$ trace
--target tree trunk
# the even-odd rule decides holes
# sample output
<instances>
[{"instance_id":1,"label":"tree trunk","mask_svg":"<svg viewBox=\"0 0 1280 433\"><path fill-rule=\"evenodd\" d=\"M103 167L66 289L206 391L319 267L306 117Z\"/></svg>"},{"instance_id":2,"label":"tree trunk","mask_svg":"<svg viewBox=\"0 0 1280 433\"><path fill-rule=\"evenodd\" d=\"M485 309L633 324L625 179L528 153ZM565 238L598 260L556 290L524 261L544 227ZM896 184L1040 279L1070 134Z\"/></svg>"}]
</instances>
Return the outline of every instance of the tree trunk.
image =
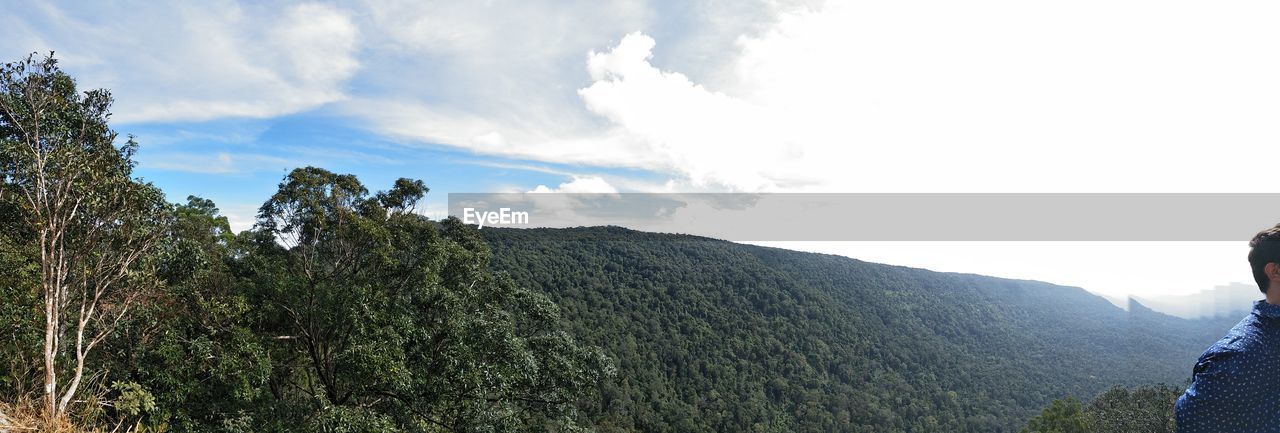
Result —
<instances>
[{"instance_id":1,"label":"tree trunk","mask_svg":"<svg viewBox=\"0 0 1280 433\"><path fill-rule=\"evenodd\" d=\"M45 377L44 378L44 398L46 406L47 416L51 419L56 418L58 415L56 408L56 387L57 383L56 370L56 353L55 340L56 324L53 315L53 301L46 297L46 327L44 345Z\"/></svg>"},{"instance_id":2,"label":"tree trunk","mask_svg":"<svg viewBox=\"0 0 1280 433\"><path fill-rule=\"evenodd\" d=\"M91 306L88 317L81 317L77 332L76 347L76 364L71 381L69 385L57 407L58 413L64 413L72 398L77 391L82 379L85 362L85 357L87 353L93 347L91 342L89 347L85 347L84 338L84 329L89 320L91 320L93 308Z\"/></svg>"},{"instance_id":3,"label":"tree trunk","mask_svg":"<svg viewBox=\"0 0 1280 433\"><path fill-rule=\"evenodd\" d=\"M50 253L47 241L48 235L42 232L40 235L42 260L44 279L42 286L44 290L45 312L46 323L44 343L44 360L45 364L44 395L46 415L50 420L59 417L56 405L56 394L57 380L56 365L58 322L57 314L58 310L57 288L53 286L53 277L55 272L50 269Z\"/></svg>"}]
</instances>

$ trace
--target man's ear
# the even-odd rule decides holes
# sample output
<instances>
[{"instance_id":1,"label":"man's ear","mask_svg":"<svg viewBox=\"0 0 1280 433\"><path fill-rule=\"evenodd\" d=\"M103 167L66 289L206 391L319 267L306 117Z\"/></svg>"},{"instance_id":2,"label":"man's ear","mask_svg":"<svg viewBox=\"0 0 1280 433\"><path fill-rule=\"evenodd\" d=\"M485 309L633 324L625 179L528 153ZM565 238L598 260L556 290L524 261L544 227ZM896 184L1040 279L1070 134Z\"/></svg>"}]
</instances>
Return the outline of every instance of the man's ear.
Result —
<instances>
[{"instance_id":1,"label":"man's ear","mask_svg":"<svg viewBox=\"0 0 1280 433\"><path fill-rule=\"evenodd\" d=\"M1280 281L1280 263L1273 262L1271 263L1267 263L1264 268L1264 273L1268 276L1269 280L1274 281Z\"/></svg>"}]
</instances>

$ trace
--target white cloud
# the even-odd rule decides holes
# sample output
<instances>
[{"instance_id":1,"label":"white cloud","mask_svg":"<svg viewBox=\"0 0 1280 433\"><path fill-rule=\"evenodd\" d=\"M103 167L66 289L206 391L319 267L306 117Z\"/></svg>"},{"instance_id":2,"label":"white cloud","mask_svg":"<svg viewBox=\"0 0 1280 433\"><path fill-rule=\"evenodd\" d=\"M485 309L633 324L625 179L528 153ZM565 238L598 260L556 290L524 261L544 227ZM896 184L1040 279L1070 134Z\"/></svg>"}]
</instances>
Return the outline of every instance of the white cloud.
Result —
<instances>
[{"instance_id":1,"label":"white cloud","mask_svg":"<svg viewBox=\"0 0 1280 433\"><path fill-rule=\"evenodd\" d=\"M343 105L348 113L365 120L373 130L409 141L460 147L485 155L603 167L632 167L665 173L682 189L756 191L1059 191L1264 191L1270 187L1263 171L1238 168L1264 151L1280 134L1267 127L1280 108L1268 102L1280 98L1280 60L1261 55L1280 34L1269 22L1278 7L1259 1L1211 11L1186 2L1090 1L1068 6L987 0L979 2L781 4L760 9L777 15L706 26L720 32L737 32L735 46L707 44L691 48L688 42L716 39L693 30L665 39L627 30L617 44L601 45L600 30L619 27L608 23L569 33L572 43L548 45L542 30L565 33L557 24L537 28L482 18L476 29L441 23L474 21L475 8L408 14L387 13L393 38L431 58L460 59L445 75L454 79L477 70L480 78L462 80L465 96L482 102L456 104L424 102L421 98L371 97ZM584 84L568 89L575 76L549 65L565 62L565 46L606 47L575 56ZM439 97L449 102L462 95L444 90ZM562 99L573 92L579 98L576 107ZM531 42L519 36L522 30L538 34Z\"/></svg>"},{"instance_id":2,"label":"white cloud","mask_svg":"<svg viewBox=\"0 0 1280 433\"><path fill-rule=\"evenodd\" d=\"M76 5L59 9L51 5L32 5L9 18L4 24L26 21L32 24L0 26L0 38L16 42L0 45L0 52L11 59L31 51L56 51L67 69L79 78L82 86L111 88L117 99L114 118L118 123L165 121L198 121L229 117L271 117L308 110L344 98L343 86L357 72L358 31L347 12L322 4L301 4L277 10L219 1L200 3L149 4L145 7Z\"/></svg>"},{"instance_id":3,"label":"white cloud","mask_svg":"<svg viewBox=\"0 0 1280 433\"><path fill-rule=\"evenodd\" d=\"M612 123L610 135L637 138L670 159L673 175L699 183L720 183L737 190L836 191L1266 191L1272 188L1265 170L1242 169L1280 137L1269 120L1280 114L1280 107L1268 102L1280 97L1280 59L1265 55L1280 32L1268 22L1280 11L1271 3L1253 2L1222 10L1207 10L1191 3L1142 1L1074 3L1068 6L1001 1L941 2L915 3L832 2L822 8L787 12L770 31L740 39L730 76L707 86L651 64L654 41L641 34L629 35L609 52L591 54L588 63L594 82L579 92L588 108Z\"/></svg>"},{"instance_id":4,"label":"white cloud","mask_svg":"<svg viewBox=\"0 0 1280 433\"><path fill-rule=\"evenodd\" d=\"M682 74L660 71L649 63L655 41L646 35L633 33L623 38L617 46L607 53L590 53L587 67L595 83L578 91L588 109L610 120L620 131L650 145L652 149L667 159L666 163L698 186L710 183L751 190L774 189L781 183L789 180L771 174L771 167L796 159L785 146L788 141L767 109L705 88L692 82Z\"/></svg>"},{"instance_id":5,"label":"white cloud","mask_svg":"<svg viewBox=\"0 0 1280 433\"><path fill-rule=\"evenodd\" d=\"M455 115L472 114L514 130L536 129L561 135L598 123L576 106L573 89L587 78L581 68L582 53L631 30L643 27L650 18L649 3L642 0L580 0L562 1L524 0L472 2L369 0L362 2L360 25L368 30L367 62L375 66L363 75L366 99L375 101L412 102L431 110ZM378 117L379 111L362 111L363 117ZM467 142L444 144L466 146Z\"/></svg>"},{"instance_id":6,"label":"white cloud","mask_svg":"<svg viewBox=\"0 0 1280 433\"><path fill-rule=\"evenodd\" d=\"M259 207L258 205L239 203L231 204L219 204L219 214L227 217L230 228L233 232L238 233L242 231L251 229L256 222L256 218Z\"/></svg>"},{"instance_id":7,"label":"white cloud","mask_svg":"<svg viewBox=\"0 0 1280 433\"><path fill-rule=\"evenodd\" d=\"M565 183L561 183L557 188L550 188L545 185L539 185L532 190L527 192L534 193L596 193L617 194L618 190L602 178L598 176L573 176L571 181Z\"/></svg>"},{"instance_id":8,"label":"white cloud","mask_svg":"<svg viewBox=\"0 0 1280 433\"><path fill-rule=\"evenodd\" d=\"M225 174L258 171L276 170L299 165L297 161L265 155L253 154L234 154L226 152L220 152L213 154L182 152L163 152L154 154L145 154L139 157L139 166L148 169L194 173L213 174Z\"/></svg>"},{"instance_id":9,"label":"white cloud","mask_svg":"<svg viewBox=\"0 0 1280 433\"><path fill-rule=\"evenodd\" d=\"M664 166L665 156L652 151L648 144L626 135L598 134L566 127L549 120L545 123L526 119L528 124L514 123L492 118L483 114L460 111L402 99L362 99L343 102L341 109L344 113L362 119L372 129L383 135L404 141L409 144L420 143L464 148L478 154L565 164L577 164L612 167L654 168Z\"/></svg>"},{"instance_id":10,"label":"white cloud","mask_svg":"<svg viewBox=\"0 0 1280 433\"><path fill-rule=\"evenodd\" d=\"M374 91L341 105L343 113L361 119L370 130L411 143L459 147L481 154L538 161L604 167L626 167L680 174L679 162L644 138L615 127L585 107L576 91L593 81L583 65L584 54L613 44L623 35L645 28L649 34L677 34L681 43L669 43L665 58L707 76L722 70L728 58L716 54L731 48L739 34L758 31L760 24L776 19L774 11L794 9L793 1L702 2L668 3L631 0L558 2L553 4L542 1L448 3L372 0L365 3L368 10L367 25L380 31L370 35L371 55L386 59L402 70L392 76L370 72ZM421 74L403 74L408 69Z\"/></svg>"},{"instance_id":11,"label":"white cloud","mask_svg":"<svg viewBox=\"0 0 1280 433\"><path fill-rule=\"evenodd\" d=\"M468 159L464 160L459 160L454 162L479 166L503 169L517 170L565 176L572 176L573 174L567 171L539 165L514 163L508 163L478 159Z\"/></svg>"}]
</instances>

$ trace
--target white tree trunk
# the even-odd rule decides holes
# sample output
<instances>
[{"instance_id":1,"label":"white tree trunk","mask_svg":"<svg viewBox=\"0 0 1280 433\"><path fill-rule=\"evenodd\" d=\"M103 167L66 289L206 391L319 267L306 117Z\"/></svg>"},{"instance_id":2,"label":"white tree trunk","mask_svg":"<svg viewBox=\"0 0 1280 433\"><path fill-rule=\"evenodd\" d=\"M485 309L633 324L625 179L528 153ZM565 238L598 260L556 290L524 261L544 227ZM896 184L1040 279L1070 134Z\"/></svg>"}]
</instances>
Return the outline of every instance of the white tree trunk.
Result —
<instances>
[{"instance_id":1,"label":"white tree trunk","mask_svg":"<svg viewBox=\"0 0 1280 433\"><path fill-rule=\"evenodd\" d=\"M4 413L0 411L0 433L14 433L8 427L12 427L12 424Z\"/></svg>"}]
</instances>

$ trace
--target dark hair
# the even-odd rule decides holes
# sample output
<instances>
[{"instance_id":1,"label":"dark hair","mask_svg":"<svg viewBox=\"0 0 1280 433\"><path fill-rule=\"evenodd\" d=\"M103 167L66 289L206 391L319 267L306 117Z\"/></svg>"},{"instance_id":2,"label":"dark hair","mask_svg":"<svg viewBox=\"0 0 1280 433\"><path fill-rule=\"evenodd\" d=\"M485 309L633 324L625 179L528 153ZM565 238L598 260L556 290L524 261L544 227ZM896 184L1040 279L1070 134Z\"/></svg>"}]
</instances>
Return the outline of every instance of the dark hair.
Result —
<instances>
[{"instance_id":1,"label":"dark hair","mask_svg":"<svg viewBox=\"0 0 1280 433\"><path fill-rule=\"evenodd\" d=\"M1264 230L1255 235L1249 244L1251 248L1248 258L1255 279L1261 292L1266 293L1270 282L1269 278L1265 272L1265 266L1269 263L1280 263L1280 223L1274 227Z\"/></svg>"}]
</instances>

